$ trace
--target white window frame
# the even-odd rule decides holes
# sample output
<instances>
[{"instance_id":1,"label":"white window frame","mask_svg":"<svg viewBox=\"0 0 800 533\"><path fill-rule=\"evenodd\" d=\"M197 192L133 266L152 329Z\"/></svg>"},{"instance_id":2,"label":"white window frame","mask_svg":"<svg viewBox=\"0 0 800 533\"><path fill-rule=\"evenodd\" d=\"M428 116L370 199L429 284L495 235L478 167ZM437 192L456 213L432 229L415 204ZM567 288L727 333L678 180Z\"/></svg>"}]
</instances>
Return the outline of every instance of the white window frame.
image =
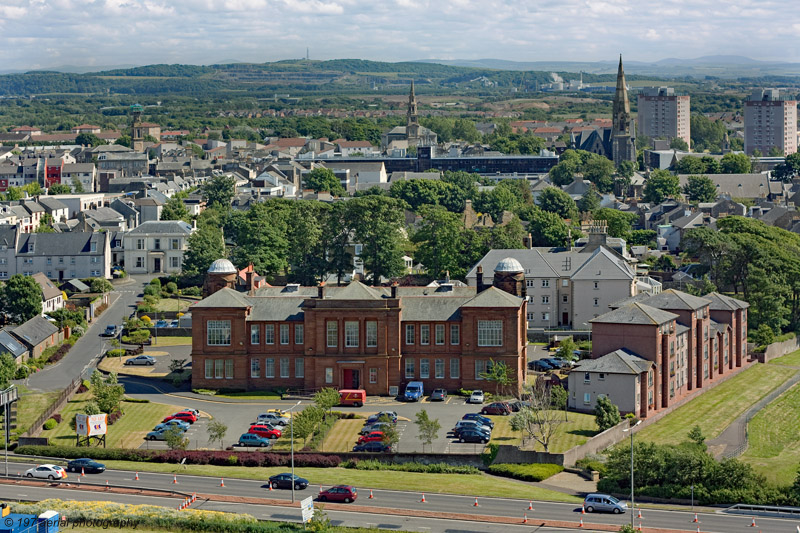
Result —
<instances>
[{"instance_id":1,"label":"white window frame","mask_svg":"<svg viewBox=\"0 0 800 533\"><path fill-rule=\"evenodd\" d=\"M333 383L333 368L331 367L326 367L325 370L325 380L326 384L330 384Z\"/></svg>"},{"instance_id":2,"label":"white window frame","mask_svg":"<svg viewBox=\"0 0 800 533\"><path fill-rule=\"evenodd\" d=\"M444 379L445 375L444 366L444 359L438 358L434 362L434 373L435 379Z\"/></svg>"},{"instance_id":3,"label":"white window frame","mask_svg":"<svg viewBox=\"0 0 800 533\"><path fill-rule=\"evenodd\" d=\"M206 327L206 341L208 346L231 346L231 320L208 320Z\"/></svg>"},{"instance_id":4,"label":"white window frame","mask_svg":"<svg viewBox=\"0 0 800 533\"><path fill-rule=\"evenodd\" d=\"M326 346L330 348L334 348L338 346L338 322L335 320L328 320L326 323Z\"/></svg>"},{"instance_id":5,"label":"white window frame","mask_svg":"<svg viewBox=\"0 0 800 533\"><path fill-rule=\"evenodd\" d=\"M411 358L406 358L404 365L404 374L406 379L414 379L415 375L415 359Z\"/></svg>"},{"instance_id":6,"label":"white window frame","mask_svg":"<svg viewBox=\"0 0 800 533\"><path fill-rule=\"evenodd\" d=\"M584 399L583 403L586 405L587 405L591 404L591 393L587 392L585 393L584 394Z\"/></svg>"},{"instance_id":7,"label":"white window frame","mask_svg":"<svg viewBox=\"0 0 800 533\"><path fill-rule=\"evenodd\" d=\"M434 337L434 341L436 345L445 345L445 329L444 324L435 324Z\"/></svg>"},{"instance_id":8,"label":"white window frame","mask_svg":"<svg viewBox=\"0 0 800 533\"><path fill-rule=\"evenodd\" d=\"M274 358L266 358L264 366L264 378L274 379L275 375Z\"/></svg>"},{"instance_id":9,"label":"white window frame","mask_svg":"<svg viewBox=\"0 0 800 533\"><path fill-rule=\"evenodd\" d=\"M204 363L205 371L205 378L208 379L214 379L214 360L212 359L206 359Z\"/></svg>"},{"instance_id":10,"label":"white window frame","mask_svg":"<svg viewBox=\"0 0 800 533\"><path fill-rule=\"evenodd\" d=\"M295 360L295 378L304 378L304 357L296 357Z\"/></svg>"},{"instance_id":11,"label":"white window frame","mask_svg":"<svg viewBox=\"0 0 800 533\"><path fill-rule=\"evenodd\" d=\"M430 379L430 360L427 358L420 358L420 379Z\"/></svg>"},{"instance_id":12,"label":"white window frame","mask_svg":"<svg viewBox=\"0 0 800 533\"><path fill-rule=\"evenodd\" d=\"M456 358L451 358L449 366L450 366L450 379L460 379L460 359Z\"/></svg>"},{"instance_id":13,"label":"white window frame","mask_svg":"<svg viewBox=\"0 0 800 533\"><path fill-rule=\"evenodd\" d=\"M279 361L280 378L285 379L290 377L290 371L289 369L290 365L288 357L282 357Z\"/></svg>"},{"instance_id":14,"label":"white window frame","mask_svg":"<svg viewBox=\"0 0 800 533\"><path fill-rule=\"evenodd\" d=\"M378 368L374 367L370 367L369 370L369 383L373 384L377 383L378 379Z\"/></svg>"},{"instance_id":15,"label":"white window frame","mask_svg":"<svg viewBox=\"0 0 800 533\"><path fill-rule=\"evenodd\" d=\"M430 324L420 324L420 345L430 345Z\"/></svg>"},{"instance_id":16,"label":"white window frame","mask_svg":"<svg viewBox=\"0 0 800 533\"><path fill-rule=\"evenodd\" d=\"M542 302L540 302L544 305L549 304L549 297L548 295L544 295L543 297L542 295Z\"/></svg>"},{"instance_id":17,"label":"white window frame","mask_svg":"<svg viewBox=\"0 0 800 533\"><path fill-rule=\"evenodd\" d=\"M304 324L295 324L294 331L294 344L304 344Z\"/></svg>"},{"instance_id":18,"label":"white window frame","mask_svg":"<svg viewBox=\"0 0 800 533\"><path fill-rule=\"evenodd\" d=\"M484 380L485 378L480 376L486 372L486 360L477 359L474 361L475 367L475 380Z\"/></svg>"},{"instance_id":19,"label":"white window frame","mask_svg":"<svg viewBox=\"0 0 800 533\"><path fill-rule=\"evenodd\" d=\"M499 347L503 346L503 320L478 320L478 347Z\"/></svg>"},{"instance_id":20,"label":"white window frame","mask_svg":"<svg viewBox=\"0 0 800 533\"><path fill-rule=\"evenodd\" d=\"M279 340L281 345L288 345L290 342L289 324L279 324Z\"/></svg>"},{"instance_id":21,"label":"white window frame","mask_svg":"<svg viewBox=\"0 0 800 533\"><path fill-rule=\"evenodd\" d=\"M359 345L359 325L358 321L345 321L345 348L357 348Z\"/></svg>"},{"instance_id":22,"label":"white window frame","mask_svg":"<svg viewBox=\"0 0 800 533\"><path fill-rule=\"evenodd\" d=\"M250 332L251 340L250 338L251 345L256 345L260 344L260 325L254 324L251 327L251 334Z\"/></svg>"},{"instance_id":23,"label":"white window frame","mask_svg":"<svg viewBox=\"0 0 800 533\"><path fill-rule=\"evenodd\" d=\"M250 378L260 378L260 358L252 358L250 368Z\"/></svg>"},{"instance_id":24,"label":"white window frame","mask_svg":"<svg viewBox=\"0 0 800 533\"><path fill-rule=\"evenodd\" d=\"M215 359L214 362L214 369L215 373L214 375L215 379L223 379L224 375L224 359Z\"/></svg>"},{"instance_id":25,"label":"white window frame","mask_svg":"<svg viewBox=\"0 0 800 533\"><path fill-rule=\"evenodd\" d=\"M274 324L265 324L264 329L264 340L266 345L275 345L275 329Z\"/></svg>"},{"instance_id":26,"label":"white window frame","mask_svg":"<svg viewBox=\"0 0 800 533\"><path fill-rule=\"evenodd\" d=\"M460 345L460 324L450 324L450 345Z\"/></svg>"},{"instance_id":27,"label":"white window frame","mask_svg":"<svg viewBox=\"0 0 800 533\"><path fill-rule=\"evenodd\" d=\"M549 279L543 279L542 282L542 288L549 288Z\"/></svg>"},{"instance_id":28,"label":"white window frame","mask_svg":"<svg viewBox=\"0 0 800 533\"><path fill-rule=\"evenodd\" d=\"M405 345L415 345L415 324L405 324Z\"/></svg>"},{"instance_id":29,"label":"white window frame","mask_svg":"<svg viewBox=\"0 0 800 533\"><path fill-rule=\"evenodd\" d=\"M365 338L367 348L377 347L377 321L367 321L365 324Z\"/></svg>"},{"instance_id":30,"label":"white window frame","mask_svg":"<svg viewBox=\"0 0 800 533\"><path fill-rule=\"evenodd\" d=\"M226 359L225 362L225 379L233 379L234 377L234 363L233 359Z\"/></svg>"}]
</instances>

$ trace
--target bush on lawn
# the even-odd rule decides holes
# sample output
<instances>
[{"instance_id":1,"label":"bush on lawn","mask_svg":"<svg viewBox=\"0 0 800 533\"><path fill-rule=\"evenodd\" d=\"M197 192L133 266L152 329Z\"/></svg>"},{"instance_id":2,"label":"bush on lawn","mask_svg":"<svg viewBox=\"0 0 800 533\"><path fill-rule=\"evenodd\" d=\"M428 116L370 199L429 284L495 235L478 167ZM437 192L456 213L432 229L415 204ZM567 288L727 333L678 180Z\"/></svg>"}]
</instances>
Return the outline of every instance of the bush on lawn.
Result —
<instances>
[{"instance_id":1,"label":"bush on lawn","mask_svg":"<svg viewBox=\"0 0 800 533\"><path fill-rule=\"evenodd\" d=\"M589 455L575 462L577 467L587 471L595 471L599 472L601 477L605 475L607 468L605 462L603 462L599 456Z\"/></svg>"},{"instance_id":2,"label":"bush on lawn","mask_svg":"<svg viewBox=\"0 0 800 533\"><path fill-rule=\"evenodd\" d=\"M360 470L375 471L398 471L422 473L445 474L479 474L480 470L475 467L463 465L452 465L444 463L440 463L426 464L414 462L406 463L391 463L385 462L375 459L364 459L354 458L348 461L344 462L339 466L344 468Z\"/></svg>"},{"instance_id":3,"label":"bush on lawn","mask_svg":"<svg viewBox=\"0 0 800 533\"><path fill-rule=\"evenodd\" d=\"M135 398L127 397L122 399L123 402L134 403L150 403L150 399L139 398Z\"/></svg>"},{"instance_id":4,"label":"bush on lawn","mask_svg":"<svg viewBox=\"0 0 800 533\"><path fill-rule=\"evenodd\" d=\"M51 418L46 421L43 426L44 430L49 430L53 429L57 426L58 422L55 419Z\"/></svg>"},{"instance_id":5,"label":"bush on lawn","mask_svg":"<svg viewBox=\"0 0 800 533\"><path fill-rule=\"evenodd\" d=\"M123 414L122 410L118 410L108 414L107 419L107 424L109 425L113 425Z\"/></svg>"},{"instance_id":6,"label":"bush on lawn","mask_svg":"<svg viewBox=\"0 0 800 533\"><path fill-rule=\"evenodd\" d=\"M118 348L120 349L112 349L107 351L106 354L107 357L120 357L125 356L127 352L126 349Z\"/></svg>"},{"instance_id":7,"label":"bush on lawn","mask_svg":"<svg viewBox=\"0 0 800 533\"><path fill-rule=\"evenodd\" d=\"M538 482L548 478L562 471L564 466L552 464L497 464L490 465L488 469L489 473L500 476L531 482Z\"/></svg>"},{"instance_id":8,"label":"bush on lawn","mask_svg":"<svg viewBox=\"0 0 800 533\"><path fill-rule=\"evenodd\" d=\"M60 424L62 421L62 415L57 413L52 416L53 419L57 421L56 422Z\"/></svg>"},{"instance_id":9,"label":"bush on lawn","mask_svg":"<svg viewBox=\"0 0 800 533\"><path fill-rule=\"evenodd\" d=\"M197 296L201 296L202 294L202 288L198 286L194 286L190 287L187 287L181 290L182 295Z\"/></svg>"}]
</instances>

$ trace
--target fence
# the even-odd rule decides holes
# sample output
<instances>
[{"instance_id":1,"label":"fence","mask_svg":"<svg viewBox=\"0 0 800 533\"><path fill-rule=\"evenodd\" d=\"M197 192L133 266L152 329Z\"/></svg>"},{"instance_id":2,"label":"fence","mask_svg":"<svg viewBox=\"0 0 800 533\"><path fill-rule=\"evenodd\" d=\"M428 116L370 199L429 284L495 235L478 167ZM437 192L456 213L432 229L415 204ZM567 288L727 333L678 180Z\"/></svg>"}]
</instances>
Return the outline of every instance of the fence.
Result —
<instances>
[{"instance_id":1,"label":"fence","mask_svg":"<svg viewBox=\"0 0 800 533\"><path fill-rule=\"evenodd\" d=\"M59 393L59 395L42 414L21 437L35 437L43 430L42 426L54 413L62 408L63 404L69 400L76 392L83 382L85 371L84 371Z\"/></svg>"}]
</instances>

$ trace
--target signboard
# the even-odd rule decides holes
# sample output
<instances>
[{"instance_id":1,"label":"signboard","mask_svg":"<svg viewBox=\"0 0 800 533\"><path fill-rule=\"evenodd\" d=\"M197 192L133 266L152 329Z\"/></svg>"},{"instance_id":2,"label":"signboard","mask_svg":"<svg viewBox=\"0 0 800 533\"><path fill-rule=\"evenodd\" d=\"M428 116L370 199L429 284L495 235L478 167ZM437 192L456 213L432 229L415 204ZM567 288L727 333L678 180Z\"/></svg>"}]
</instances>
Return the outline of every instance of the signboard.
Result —
<instances>
[{"instance_id":1,"label":"signboard","mask_svg":"<svg viewBox=\"0 0 800 533\"><path fill-rule=\"evenodd\" d=\"M76 417L76 432L78 436L87 436L85 437L105 435L107 432L107 414L104 413L95 415L77 414Z\"/></svg>"},{"instance_id":2,"label":"signboard","mask_svg":"<svg viewBox=\"0 0 800 533\"><path fill-rule=\"evenodd\" d=\"M302 522L304 523L312 521L314 510L313 501L313 497L310 496L301 501Z\"/></svg>"}]
</instances>

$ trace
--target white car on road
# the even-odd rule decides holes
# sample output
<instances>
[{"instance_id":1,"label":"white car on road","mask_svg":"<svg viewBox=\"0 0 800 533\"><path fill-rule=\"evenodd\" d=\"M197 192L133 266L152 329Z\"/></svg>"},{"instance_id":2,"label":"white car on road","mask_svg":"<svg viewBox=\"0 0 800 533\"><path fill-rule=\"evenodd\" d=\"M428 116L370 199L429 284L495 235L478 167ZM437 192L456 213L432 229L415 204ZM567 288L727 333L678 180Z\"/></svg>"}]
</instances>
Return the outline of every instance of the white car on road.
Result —
<instances>
[{"instance_id":1,"label":"white car on road","mask_svg":"<svg viewBox=\"0 0 800 533\"><path fill-rule=\"evenodd\" d=\"M67 474L62 467L50 464L46 464L44 465L39 465L26 471L24 476L31 478L35 478L55 480L66 478Z\"/></svg>"},{"instance_id":2,"label":"white car on road","mask_svg":"<svg viewBox=\"0 0 800 533\"><path fill-rule=\"evenodd\" d=\"M484 404L484 392L481 390L473 390L471 394L467 403L476 404Z\"/></svg>"}]
</instances>

